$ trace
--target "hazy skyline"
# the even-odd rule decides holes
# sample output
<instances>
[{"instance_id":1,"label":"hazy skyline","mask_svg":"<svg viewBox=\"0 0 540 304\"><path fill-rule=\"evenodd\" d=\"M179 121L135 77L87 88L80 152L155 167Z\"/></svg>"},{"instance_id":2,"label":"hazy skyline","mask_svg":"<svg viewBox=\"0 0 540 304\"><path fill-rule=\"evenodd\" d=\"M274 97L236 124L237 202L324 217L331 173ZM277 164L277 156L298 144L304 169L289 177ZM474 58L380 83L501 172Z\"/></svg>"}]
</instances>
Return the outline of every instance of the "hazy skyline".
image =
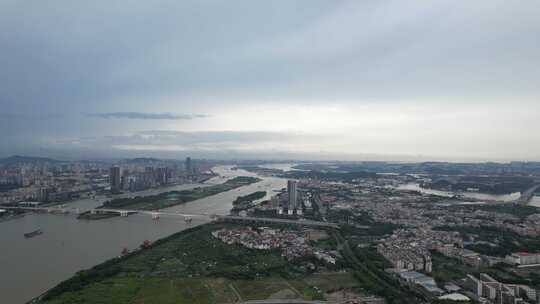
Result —
<instances>
[{"instance_id":1,"label":"hazy skyline","mask_svg":"<svg viewBox=\"0 0 540 304\"><path fill-rule=\"evenodd\" d=\"M27 2L0 0L0 104L1 156L19 154L79 157L163 156L184 155L219 158L263 158L441 160L540 160L540 2L528 1L317 1L155 1L151 3L130 0L78 2L68 1Z\"/></svg>"}]
</instances>

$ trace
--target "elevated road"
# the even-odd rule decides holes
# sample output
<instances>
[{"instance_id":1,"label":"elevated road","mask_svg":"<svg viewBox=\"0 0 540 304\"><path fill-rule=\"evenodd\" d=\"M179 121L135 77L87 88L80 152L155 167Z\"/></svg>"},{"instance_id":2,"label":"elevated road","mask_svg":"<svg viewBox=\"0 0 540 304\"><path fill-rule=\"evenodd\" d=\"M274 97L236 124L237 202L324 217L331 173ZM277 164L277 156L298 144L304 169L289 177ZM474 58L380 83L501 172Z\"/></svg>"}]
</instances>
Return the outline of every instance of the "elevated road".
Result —
<instances>
[{"instance_id":1,"label":"elevated road","mask_svg":"<svg viewBox=\"0 0 540 304\"><path fill-rule=\"evenodd\" d=\"M320 227L325 228L339 228L338 224L328 222L324 222L308 220L294 220L275 218L250 217L235 216L216 216L217 219L233 221L257 222L264 223L273 223L293 225L308 226Z\"/></svg>"}]
</instances>

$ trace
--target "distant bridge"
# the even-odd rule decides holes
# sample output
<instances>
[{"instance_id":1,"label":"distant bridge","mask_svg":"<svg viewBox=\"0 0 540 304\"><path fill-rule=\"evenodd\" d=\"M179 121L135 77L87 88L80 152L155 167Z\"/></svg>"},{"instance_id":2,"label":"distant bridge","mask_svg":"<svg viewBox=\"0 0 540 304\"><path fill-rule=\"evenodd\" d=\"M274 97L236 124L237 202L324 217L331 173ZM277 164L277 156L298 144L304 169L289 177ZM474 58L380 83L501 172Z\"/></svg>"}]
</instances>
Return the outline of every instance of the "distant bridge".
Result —
<instances>
[{"instance_id":1,"label":"distant bridge","mask_svg":"<svg viewBox=\"0 0 540 304\"><path fill-rule=\"evenodd\" d=\"M1 207L2 209L11 210L21 210L34 212L39 213L62 214L77 214L89 213L93 214L108 213L116 213L124 217L135 213L150 215L155 219L159 218L161 216L177 216L186 218L199 217L207 217L212 218L216 215L208 214L191 214L176 212L150 211L152 210L139 210L104 208L83 209L77 208L53 207L21 207L18 206L14 207Z\"/></svg>"},{"instance_id":2,"label":"distant bridge","mask_svg":"<svg viewBox=\"0 0 540 304\"><path fill-rule=\"evenodd\" d=\"M209 218L213 220L240 222L244 222L294 225L319 227L324 228L340 228L337 224L333 223L309 220L298 220L275 218L253 217L249 217L225 215L208 214L204 213L200 214L191 214L176 212L157 211L129 209L96 208L84 210L77 208L47 207L1 207L2 209L11 210L21 210L30 211L38 213L63 214L80 214L88 212L92 214L107 213L116 213L121 216L126 217L131 214L141 214L150 215L154 219L158 219L162 216L181 217L188 221L194 217Z\"/></svg>"},{"instance_id":3,"label":"distant bridge","mask_svg":"<svg viewBox=\"0 0 540 304\"><path fill-rule=\"evenodd\" d=\"M514 201L516 204L523 205L527 205L532 198L535 194L538 189L540 188L540 184L539 184L530 188L521 194L521 195L518 199Z\"/></svg>"}]
</instances>

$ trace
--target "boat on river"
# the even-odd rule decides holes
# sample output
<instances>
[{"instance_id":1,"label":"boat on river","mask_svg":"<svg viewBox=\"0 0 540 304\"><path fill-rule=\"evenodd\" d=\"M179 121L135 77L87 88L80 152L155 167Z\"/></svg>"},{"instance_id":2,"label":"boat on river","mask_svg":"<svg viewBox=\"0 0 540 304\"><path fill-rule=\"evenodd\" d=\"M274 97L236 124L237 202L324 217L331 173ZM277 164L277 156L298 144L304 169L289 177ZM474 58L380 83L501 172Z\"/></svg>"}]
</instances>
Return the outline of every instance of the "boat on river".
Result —
<instances>
[{"instance_id":1,"label":"boat on river","mask_svg":"<svg viewBox=\"0 0 540 304\"><path fill-rule=\"evenodd\" d=\"M43 234L43 231L41 229L37 229L37 230L27 233L24 234L25 239L26 238L30 238Z\"/></svg>"}]
</instances>

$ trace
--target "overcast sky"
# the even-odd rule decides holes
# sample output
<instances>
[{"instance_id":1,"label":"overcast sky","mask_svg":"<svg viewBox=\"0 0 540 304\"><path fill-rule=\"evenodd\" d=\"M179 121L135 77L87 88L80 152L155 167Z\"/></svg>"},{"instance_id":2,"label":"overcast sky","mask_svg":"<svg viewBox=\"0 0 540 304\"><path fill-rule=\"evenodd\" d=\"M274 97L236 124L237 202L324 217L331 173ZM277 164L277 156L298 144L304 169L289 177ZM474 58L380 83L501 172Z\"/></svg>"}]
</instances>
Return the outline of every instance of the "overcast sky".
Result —
<instances>
[{"instance_id":1,"label":"overcast sky","mask_svg":"<svg viewBox=\"0 0 540 304\"><path fill-rule=\"evenodd\" d=\"M141 155L174 157L261 158L355 159L540 160L540 1L477 0L387 1L383 0L223 1L160 1L116 0L70 1L0 0L0 156L15 154L116 157Z\"/></svg>"}]
</instances>

